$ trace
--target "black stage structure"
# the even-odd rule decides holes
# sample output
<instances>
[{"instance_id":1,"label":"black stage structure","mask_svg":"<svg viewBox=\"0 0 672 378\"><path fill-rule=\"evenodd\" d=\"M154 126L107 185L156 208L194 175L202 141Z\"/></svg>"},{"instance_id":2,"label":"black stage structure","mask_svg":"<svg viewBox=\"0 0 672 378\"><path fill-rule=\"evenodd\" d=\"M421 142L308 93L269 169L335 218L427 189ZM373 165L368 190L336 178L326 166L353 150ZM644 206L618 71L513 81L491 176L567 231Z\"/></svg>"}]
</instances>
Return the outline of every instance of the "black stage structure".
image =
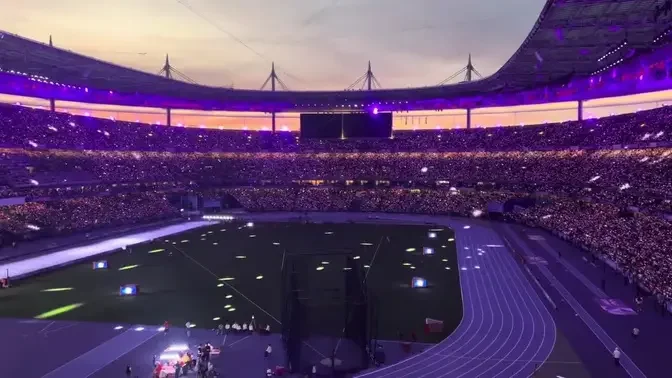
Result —
<instances>
[{"instance_id":1,"label":"black stage structure","mask_svg":"<svg viewBox=\"0 0 672 378\"><path fill-rule=\"evenodd\" d=\"M365 270L359 257L350 251L342 251L307 253L296 253L285 251L282 265L283 293L282 336L286 354L286 366L294 373L310 373L314 367L319 371L319 375L336 377L354 373L370 366L374 342L377 338L378 316L376 302L367 285Z\"/></svg>"}]
</instances>

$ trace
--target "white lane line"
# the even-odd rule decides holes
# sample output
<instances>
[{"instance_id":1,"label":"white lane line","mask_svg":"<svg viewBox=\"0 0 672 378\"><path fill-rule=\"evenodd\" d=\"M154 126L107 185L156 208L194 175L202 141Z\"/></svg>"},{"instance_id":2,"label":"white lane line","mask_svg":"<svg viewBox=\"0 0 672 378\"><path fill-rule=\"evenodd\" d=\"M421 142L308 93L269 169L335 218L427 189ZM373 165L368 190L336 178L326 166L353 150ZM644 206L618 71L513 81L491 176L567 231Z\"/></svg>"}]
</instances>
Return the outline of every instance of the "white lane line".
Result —
<instances>
[{"instance_id":1,"label":"white lane line","mask_svg":"<svg viewBox=\"0 0 672 378\"><path fill-rule=\"evenodd\" d=\"M604 346L610 355L614 348L619 346L574 297L568 289L544 266L538 265L537 267L542 275L553 285L566 302L582 320L584 323ZM621 364L626 372L632 377L639 377L643 378L647 377L625 352L622 348L618 347L621 351ZM517 242L521 239L506 227L507 233ZM517 243L523 250L526 255L530 255L528 248L524 245Z\"/></svg>"}]
</instances>

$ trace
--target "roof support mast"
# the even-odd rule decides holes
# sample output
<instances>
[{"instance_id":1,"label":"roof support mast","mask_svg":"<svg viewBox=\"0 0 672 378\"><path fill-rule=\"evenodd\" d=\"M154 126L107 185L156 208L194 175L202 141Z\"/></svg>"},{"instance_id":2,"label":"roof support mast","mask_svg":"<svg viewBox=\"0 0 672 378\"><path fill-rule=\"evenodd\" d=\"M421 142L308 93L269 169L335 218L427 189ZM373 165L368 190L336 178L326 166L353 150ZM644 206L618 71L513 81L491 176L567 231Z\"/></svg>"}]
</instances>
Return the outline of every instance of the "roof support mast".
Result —
<instances>
[{"instance_id":1,"label":"roof support mast","mask_svg":"<svg viewBox=\"0 0 672 378\"><path fill-rule=\"evenodd\" d=\"M176 80L178 79L191 84L196 84L196 82L186 75L181 72L171 65L169 60L169 56L170 55L166 54L165 62L163 68L156 74L170 80ZM172 126L171 108L166 108L166 126Z\"/></svg>"},{"instance_id":2,"label":"roof support mast","mask_svg":"<svg viewBox=\"0 0 672 378\"><path fill-rule=\"evenodd\" d=\"M163 73L166 79L172 79L173 77L172 71L173 67L170 66L170 59L168 58L168 54L166 54L166 62L164 63L160 73ZM170 112L170 108L166 108L166 126L172 126L173 124L172 115Z\"/></svg>"},{"instance_id":3,"label":"roof support mast","mask_svg":"<svg viewBox=\"0 0 672 378\"><path fill-rule=\"evenodd\" d=\"M50 107L50 111L53 112L57 111L56 110L55 98L49 98ZM53 47L53 42L51 34L49 37L49 46L52 47Z\"/></svg>"},{"instance_id":4,"label":"roof support mast","mask_svg":"<svg viewBox=\"0 0 672 378\"><path fill-rule=\"evenodd\" d=\"M473 81L473 77L474 73L478 78L478 79L482 79L482 75L475 68L472 63L471 54L469 54L468 59L467 65L449 77L438 84L437 86L445 85L460 75L464 73L465 74L463 82L469 82ZM466 108L466 128L469 129L471 128L471 108Z\"/></svg>"},{"instance_id":5,"label":"roof support mast","mask_svg":"<svg viewBox=\"0 0 672 378\"><path fill-rule=\"evenodd\" d=\"M271 72L261 87L261 90L264 90L270 82L270 91L275 93L276 89L276 83L280 85L283 90L287 90L287 86L284 83L278 76L275 70L275 65L273 61L272 63ZM274 133L276 132L276 112L273 110L271 113L271 132Z\"/></svg>"},{"instance_id":6,"label":"roof support mast","mask_svg":"<svg viewBox=\"0 0 672 378\"><path fill-rule=\"evenodd\" d=\"M165 62L163 67L161 71L159 72L164 74L165 78L170 79L172 79L172 67L170 66L169 57L167 53L166 55ZM168 126L172 126L172 119L171 108L166 108L166 125Z\"/></svg>"},{"instance_id":7,"label":"roof support mast","mask_svg":"<svg viewBox=\"0 0 672 378\"><path fill-rule=\"evenodd\" d=\"M369 60L368 64L367 71L348 87L346 90L366 90L381 89L381 85L372 70L371 66L371 62Z\"/></svg>"}]
</instances>

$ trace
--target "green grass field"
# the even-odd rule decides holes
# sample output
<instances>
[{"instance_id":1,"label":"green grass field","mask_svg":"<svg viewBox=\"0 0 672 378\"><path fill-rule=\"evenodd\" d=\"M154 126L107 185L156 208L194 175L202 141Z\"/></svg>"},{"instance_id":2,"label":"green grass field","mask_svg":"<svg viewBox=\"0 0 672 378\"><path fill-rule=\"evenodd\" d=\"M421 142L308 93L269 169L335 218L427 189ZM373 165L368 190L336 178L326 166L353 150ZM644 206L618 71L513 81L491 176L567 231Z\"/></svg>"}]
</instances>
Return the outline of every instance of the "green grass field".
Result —
<instances>
[{"instance_id":1,"label":"green grass field","mask_svg":"<svg viewBox=\"0 0 672 378\"><path fill-rule=\"evenodd\" d=\"M377 246L381 244L368 276L369 287L379 301L379 338L396 340L399 330L407 335L414 330L422 341L438 341L457 326L462 316L462 303L453 231L446 228L436 232L437 238L428 238L429 226L345 224L255 223L252 228L243 223L221 223L131 247L123 251L15 282L12 290L0 291L0 317L32 318L63 306L81 304L77 308L50 318L55 319L158 325L167 320L178 327L189 321L201 328L211 328L226 321L246 322L254 315L258 324L270 323L273 331L279 331L279 325L272 318L281 319L281 267L284 251L291 253L328 253L332 251L348 251L364 265L370 265ZM426 317L444 320L445 334L426 336L422 334L422 325ZM132 297L119 296L119 287L125 284L139 284L140 294ZM418 276L427 279L431 287L424 289L411 289L412 278ZM315 278L321 275L338 266L316 263ZM92 270L92 262L101 259L108 260L108 270ZM434 247L435 255L427 256L422 254L423 247ZM325 270L317 271L320 264Z\"/></svg>"}]
</instances>

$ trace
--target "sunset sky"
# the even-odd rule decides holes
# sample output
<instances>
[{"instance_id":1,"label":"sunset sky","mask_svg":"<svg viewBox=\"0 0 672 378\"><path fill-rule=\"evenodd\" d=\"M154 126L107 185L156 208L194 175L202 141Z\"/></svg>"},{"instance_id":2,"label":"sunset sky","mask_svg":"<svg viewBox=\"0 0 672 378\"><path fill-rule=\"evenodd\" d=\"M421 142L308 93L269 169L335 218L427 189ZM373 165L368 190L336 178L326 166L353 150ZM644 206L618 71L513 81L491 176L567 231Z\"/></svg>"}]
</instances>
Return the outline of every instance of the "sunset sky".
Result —
<instances>
[{"instance_id":1,"label":"sunset sky","mask_svg":"<svg viewBox=\"0 0 672 378\"><path fill-rule=\"evenodd\" d=\"M484 75L492 74L509 58L530 31L545 1L541 0L506 0L506 6L491 0L97 0L2 0L0 4L0 29L44 42L52 35L55 45L102 59L152 72L158 72L168 52L175 67L199 83L234 86L238 88L259 88L268 74L271 61L275 61L280 75L290 89L344 89L365 72L367 61L371 59L374 72L384 88L435 85L463 67L470 52L478 70Z\"/></svg>"}]
</instances>

